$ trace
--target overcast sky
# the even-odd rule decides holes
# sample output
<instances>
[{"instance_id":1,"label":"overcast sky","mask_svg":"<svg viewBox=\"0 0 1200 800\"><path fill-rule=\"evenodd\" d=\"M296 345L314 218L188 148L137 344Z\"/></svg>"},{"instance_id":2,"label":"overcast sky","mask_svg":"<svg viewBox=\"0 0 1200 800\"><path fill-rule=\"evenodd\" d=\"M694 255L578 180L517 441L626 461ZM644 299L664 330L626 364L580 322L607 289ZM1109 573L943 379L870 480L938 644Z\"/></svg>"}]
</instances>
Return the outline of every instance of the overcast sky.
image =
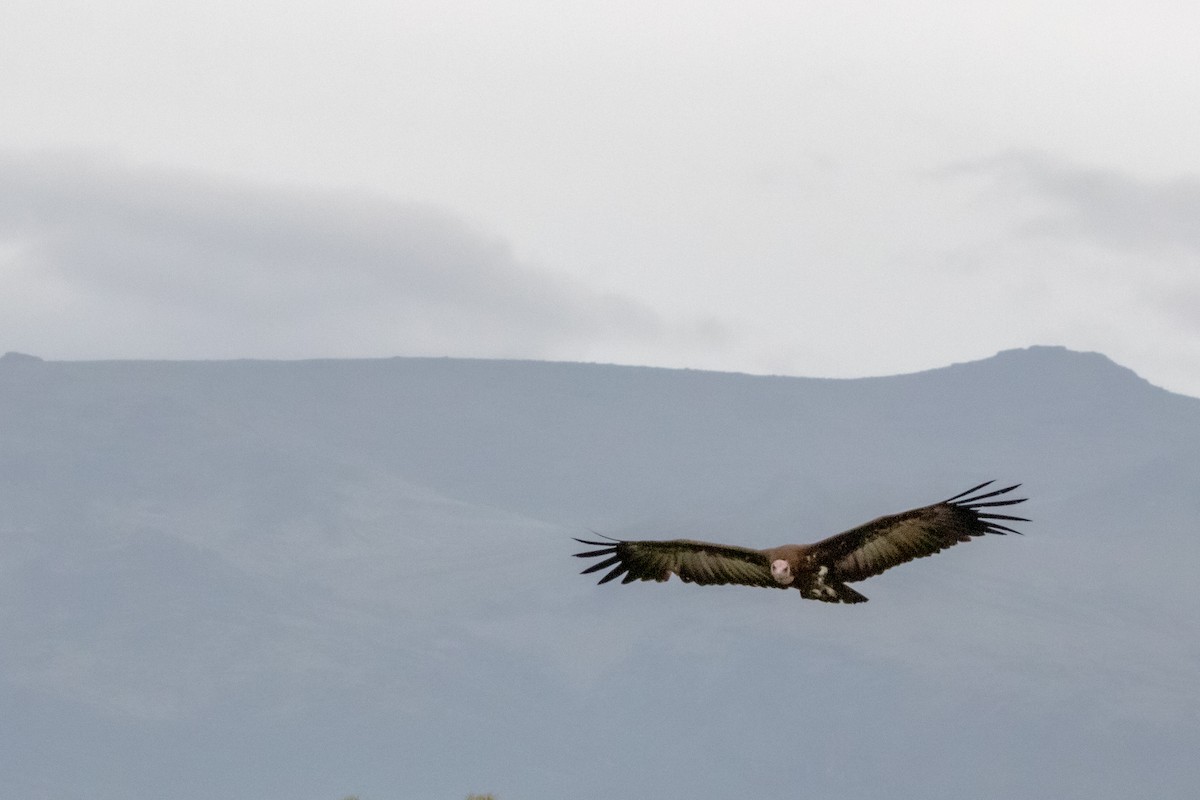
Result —
<instances>
[{"instance_id":1,"label":"overcast sky","mask_svg":"<svg viewBox=\"0 0 1200 800\"><path fill-rule=\"evenodd\" d=\"M1035 343L1101 351L1167 389L1200 395L1200 5L1181 2L739 2L262 2L178 4L138 0L8 1L0 13L0 347L57 359L435 355L551 358L825 376L882 375L934 367Z\"/></svg>"}]
</instances>

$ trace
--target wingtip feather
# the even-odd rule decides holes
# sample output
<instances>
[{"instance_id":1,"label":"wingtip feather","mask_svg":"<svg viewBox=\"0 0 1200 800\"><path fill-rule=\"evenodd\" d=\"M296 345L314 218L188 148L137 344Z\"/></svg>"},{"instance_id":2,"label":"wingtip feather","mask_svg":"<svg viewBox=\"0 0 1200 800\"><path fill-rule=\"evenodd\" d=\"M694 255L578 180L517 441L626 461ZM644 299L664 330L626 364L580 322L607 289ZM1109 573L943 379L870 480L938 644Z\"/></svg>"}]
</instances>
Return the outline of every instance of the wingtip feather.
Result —
<instances>
[{"instance_id":1,"label":"wingtip feather","mask_svg":"<svg viewBox=\"0 0 1200 800\"><path fill-rule=\"evenodd\" d=\"M616 552L616 549L611 547L602 549L571 554L575 557L585 558L588 557L594 557L611 554Z\"/></svg>"},{"instance_id":2,"label":"wingtip feather","mask_svg":"<svg viewBox=\"0 0 1200 800\"><path fill-rule=\"evenodd\" d=\"M985 513L983 514L978 514L979 519L996 519L1012 521L1027 522L1031 521L1030 519L1017 516L1004 514Z\"/></svg>"},{"instance_id":3,"label":"wingtip feather","mask_svg":"<svg viewBox=\"0 0 1200 800\"><path fill-rule=\"evenodd\" d=\"M627 567L623 564L618 564L616 567L599 580L597 585L602 585L614 579L626 571Z\"/></svg>"},{"instance_id":4,"label":"wingtip feather","mask_svg":"<svg viewBox=\"0 0 1200 800\"><path fill-rule=\"evenodd\" d=\"M950 503L973 493L981 489L994 483L994 480L990 480L982 483L943 501L945 503Z\"/></svg>"},{"instance_id":5,"label":"wingtip feather","mask_svg":"<svg viewBox=\"0 0 1200 800\"><path fill-rule=\"evenodd\" d=\"M618 563L622 560L619 555L615 555L610 558L593 564L582 570L580 574L587 574L595 572Z\"/></svg>"},{"instance_id":6,"label":"wingtip feather","mask_svg":"<svg viewBox=\"0 0 1200 800\"><path fill-rule=\"evenodd\" d=\"M1012 505L1018 504L1026 502L1027 498L1015 498L1017 499L996 500L985 502L974 502L970 501L958 504L963 507L972 509L994 507Z\"/></svg>"}]
</instances>

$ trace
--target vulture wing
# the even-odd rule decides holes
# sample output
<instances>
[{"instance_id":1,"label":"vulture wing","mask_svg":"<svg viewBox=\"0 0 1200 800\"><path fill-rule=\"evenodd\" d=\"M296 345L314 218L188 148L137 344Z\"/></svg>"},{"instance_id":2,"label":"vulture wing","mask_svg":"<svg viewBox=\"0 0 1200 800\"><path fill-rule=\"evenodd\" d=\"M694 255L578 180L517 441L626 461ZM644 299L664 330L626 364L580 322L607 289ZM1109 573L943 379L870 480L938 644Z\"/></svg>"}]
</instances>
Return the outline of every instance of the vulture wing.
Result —
<instances>
[{"instance_id":1,"label":"vulture wing","mask_svg":"<svg viewBox=\"0 0 1200 800\"><path fill-rule=\"evenodd\" d=\"M992 499L1013 491L1019 484L981 494L975 493L990 485L991 480L937 504L882 517L812 545L812 553L817 563L828 565L838 579L848 582L859 581L916 558L929 556L955 544L986 534L1020 533L996 521L1028 522L1025 518L979 510L1022 503L1025 499Z\"/></svg>"},{"instance_id":2,"label":"vulture wing","mask_svg":"<svg viewBox=\"0 0 1200 800\"><path fill-rule=\"evenodd\" d=\"M714 584L739 584L752 586L785 588L772 579L767 556L762 552L747 548L688 540L654 541L615 541L603 542L575 539L583 544L600 546L600 549L577 553L575 557L603 559L582 570L582 575L612 567L599 581L600 585L623 575L622 584L637 580L666 581L673 573L685 582L707 585Z\"/></svg>"}]
</instances>

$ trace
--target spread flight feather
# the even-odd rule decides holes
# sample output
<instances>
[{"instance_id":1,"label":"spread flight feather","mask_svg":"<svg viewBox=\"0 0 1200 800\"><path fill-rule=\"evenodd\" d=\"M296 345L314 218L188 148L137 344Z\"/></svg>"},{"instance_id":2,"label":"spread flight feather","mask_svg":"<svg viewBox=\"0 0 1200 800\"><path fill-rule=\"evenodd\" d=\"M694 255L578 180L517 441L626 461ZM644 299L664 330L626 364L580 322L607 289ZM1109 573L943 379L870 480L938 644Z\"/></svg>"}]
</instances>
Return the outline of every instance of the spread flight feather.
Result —
<instances>
[{"instance_id":1,"label":"spread flight feather","mask_svg":"<svg viewBox=\"0 0 1200 800\"><path fill-rule=\"evenodd\" d=\"M1020 533L1003 522L1028 522L1026 518L997 513L991 509L1025 502L1025 498L1002 498L1021 484L976 494L993 483L988 481L938 503L882 517L812 544L782 546L763 550L683 539L666 541L575 540L601 549L575 553L576 557L602 559L582 570L583 575L609 569L598 582L603 584L622 576L622 584L637 580L665 581L673 574L685 582L703 585L726 584L799 589L803 597L827 602L864 603L867 598L844 584L875 576L894 566L938 552L957 543L987 534Z\"/></svg>"}]
</instances>

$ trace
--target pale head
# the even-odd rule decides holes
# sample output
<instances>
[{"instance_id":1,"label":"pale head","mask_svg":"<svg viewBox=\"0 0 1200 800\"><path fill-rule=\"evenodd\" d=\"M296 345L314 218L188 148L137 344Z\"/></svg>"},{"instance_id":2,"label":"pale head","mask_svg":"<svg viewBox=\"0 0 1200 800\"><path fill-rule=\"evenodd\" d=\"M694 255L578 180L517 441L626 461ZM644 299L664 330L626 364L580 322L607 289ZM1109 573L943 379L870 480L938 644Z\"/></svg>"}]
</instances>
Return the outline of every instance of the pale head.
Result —
<instances>
[{"instance_id":1,"label":"pale head","mask_svg":"<svg viewBox=\"0 0 1200 800\"><path fill-rule=\"evenodd\" d=\"M782 585L790 585L795 579L790 563L784 559L775 559L771 565L771 572L772 576L776 582Z\"/></svg>"}]
</instances>

